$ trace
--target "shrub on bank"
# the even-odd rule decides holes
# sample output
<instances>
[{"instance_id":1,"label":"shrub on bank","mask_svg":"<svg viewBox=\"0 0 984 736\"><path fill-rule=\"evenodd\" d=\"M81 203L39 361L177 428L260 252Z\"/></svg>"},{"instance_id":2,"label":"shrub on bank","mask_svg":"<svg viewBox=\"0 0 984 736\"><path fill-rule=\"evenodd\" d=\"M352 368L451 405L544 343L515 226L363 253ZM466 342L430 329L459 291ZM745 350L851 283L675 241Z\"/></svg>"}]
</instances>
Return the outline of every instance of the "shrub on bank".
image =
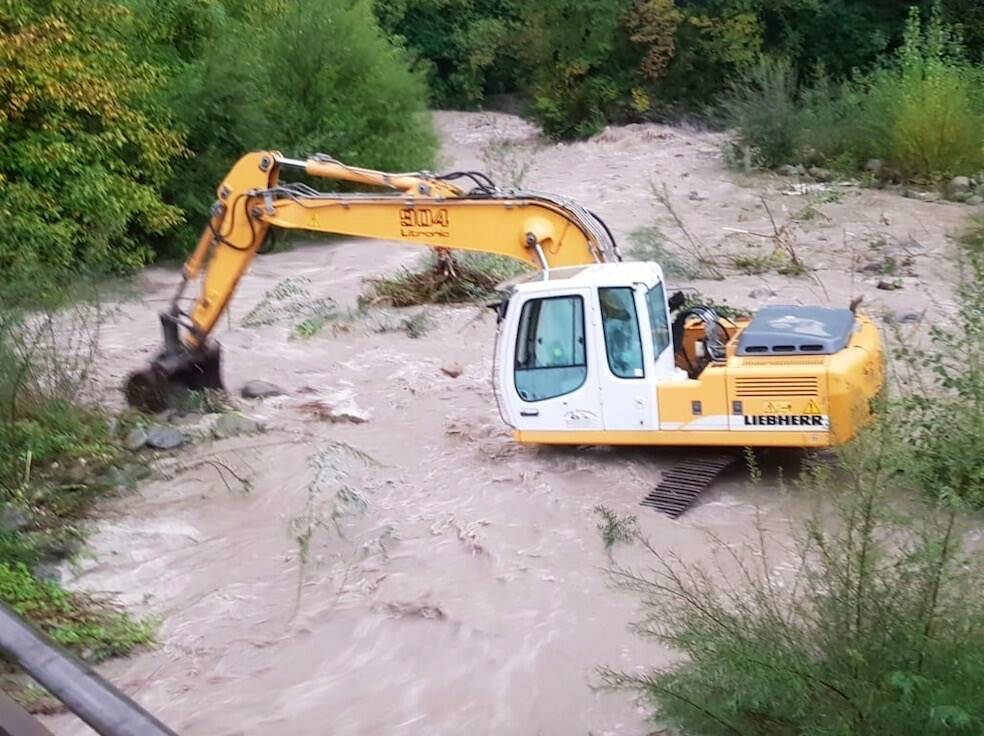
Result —
<instances>
[{"instance_id":1,"label":"shrub on bank","mask_svg":"<svg viewBox=\"0 0 984 736\"><path fill-rule=\"evenodd\" d=\"M832 84L821 74L808 86L798 87L793 69L784 61L765 61L735 86L723 105L739 144L752 151L760 165L774 167L783 164L825 165L856 172L873 158L881 162L881 174L887 178L937 183L956 175L973 175L984 167L984 69L968 62L957 37L936 11L925 25L916 11L911 12L903 44L889 65L842 84Z\"/></svg>"}]
</instances>

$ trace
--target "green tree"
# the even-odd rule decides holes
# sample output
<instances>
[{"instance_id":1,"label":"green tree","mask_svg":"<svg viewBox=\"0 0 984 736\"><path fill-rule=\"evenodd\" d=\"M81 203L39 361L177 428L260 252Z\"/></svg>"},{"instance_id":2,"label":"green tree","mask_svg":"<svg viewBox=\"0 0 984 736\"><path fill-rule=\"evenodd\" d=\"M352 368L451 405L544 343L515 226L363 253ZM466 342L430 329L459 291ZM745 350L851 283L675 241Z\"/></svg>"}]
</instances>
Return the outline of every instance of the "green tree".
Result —
<instances>
[{"instance_id":1,"label":"green tree","mask_svg":"<svg viewBox=\"0 0 984 736\"><path fill-rule=\"evenodd\" d=\"M519 2L508 0L376 0L374 10L384 30L400 44L404 44L427 74L434 104L440 107L458 106L473 107L481 104L486 94L492 92L515 91L519 73L511 42L517 27Z\"/></svg>"},{"instance_id":2,"label":"green tree","mask_svg":"<svg viewBox=\"0 0 984 736\"><path fill-rule=\"evenodd\" d=\"M11 279L83 265L104 269L128 270L146 262L151 254L144 243L147 235L165 233L180 221L180 211L161 202L160 189L169 174L172 161L182 151L180 137L175 133L167 111L152 102L152 95L164 81L158 68L135 60L124 44L131 18L126 9L116 3L85 0L5 0L0 7L0 215L5 223L0 241L0 278Z\"/></svg>"},{"instance_id":3,"label":"green tree","mask_svg":"<svg viewBox=\"0 0 984 736\"><path fill-rule=\"evenodd\" d=\"M598 131L607 121L618 120L627 108L630 92L636 78L640 54L625 32L624 22L633 0L545 0L523 6L520 31L516 39L527 77L525 86L532 101L532 109L548 134L563 138L588 136Z\"/></svg>"},{"instance_id":4,"label":"green tree","mask_svg":"<svg viewBox=\"0 0 984 736\"><path fill-rule=\"evenodd\" d=\"M347 0L327 3L316 0L253 0L253 10L244 12L235 3L218 12L224 24L205 45L200 57L174 63L168 103L183 126L191 156L177 164L166 195L187 213L191 224L180 240L160 247L176 255L187 250L205 217L219 183L238 157L249 150L270 149L297 156L322 151L354 164L393 170L417 169L431 164L437 142L426 106L428 97L424 76L411 70L407 53L384 36L367 2ZM253 22L257 11L266 17L262 27ZM144 0L152 6L179 0Z\"/></svg>"}]
</instances>

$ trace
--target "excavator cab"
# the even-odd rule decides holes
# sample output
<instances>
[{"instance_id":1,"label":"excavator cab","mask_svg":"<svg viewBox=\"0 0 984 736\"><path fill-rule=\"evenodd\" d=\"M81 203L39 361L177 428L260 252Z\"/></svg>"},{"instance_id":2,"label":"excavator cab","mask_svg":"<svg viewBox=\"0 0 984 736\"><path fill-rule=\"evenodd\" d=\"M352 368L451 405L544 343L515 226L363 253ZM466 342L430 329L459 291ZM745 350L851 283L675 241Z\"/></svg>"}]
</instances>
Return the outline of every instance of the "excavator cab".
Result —
<instances>
[{"instance_id":1,"label":"excavator cab","mask_svg":"<svg viewBox=\"0 0 984 736\"><path fill-rule=\"evenodd\" d=\"M675 371L666 291L660 266L650 263L617 263L553 269L514 286L502 325L497 358L498 393L505 419L524 437L534 432L539 441L552 441L570 433L599 432L641 432L658 430L657 385Z\"/></svg>"}]
</instances>

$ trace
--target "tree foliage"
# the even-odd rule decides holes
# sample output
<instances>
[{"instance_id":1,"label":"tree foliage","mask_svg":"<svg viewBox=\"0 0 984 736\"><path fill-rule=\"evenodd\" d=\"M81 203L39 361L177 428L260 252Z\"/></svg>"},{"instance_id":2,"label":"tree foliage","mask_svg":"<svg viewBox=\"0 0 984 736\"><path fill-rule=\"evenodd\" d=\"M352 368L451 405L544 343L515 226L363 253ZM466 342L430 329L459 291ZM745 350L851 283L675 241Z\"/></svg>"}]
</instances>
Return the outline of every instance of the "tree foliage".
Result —
<instances>
[{"instance_id":1,"label":"tree foliage","mask_svg":"<svg viewBox=\"0 0 984 736\"><path fill-rule=\"evenodd\" d=\"M0 8L0 215L5 223L0 245L0 274L8 278L81 264L124 269L140 265L150 257L145 236L165 232L180 220L180 211L161 202L160 189L170 173L170 164L183 148L168 111L150 100L165 80L157 68L135 60L125 43L131 19L127 10L118 4L68 0L6 0Z\"/></svg>"},{"instance_id":2,"label":"tree foliage","mask_svg":"<svg viewBox=\"0 0 984 736\"><path fill-rule=\"evenodd\" d=\"M50 274L79 267L123 271L138 267L161 253L180 255L189 248L221 178L237 157L254 148L278 149L297 154L324 151L369 166L400 169L424 166L431 162L436 143L426 114L427 90L421 75L410 72L407 54L384 37L366 1L350 0L328 3L298 0L3 0L0 11L0 208L6 227L0 243L0 275ZM179 224L188 223L188 231L176 236Z\"/></svg>"},{"instance_id":3,"label":"tree foliage","mask_svg":"<svg viewBox=\"0 0 984 736\"><path fill-rule=\"evenodd\" d=\"M587 136L604 123L712 111L717 98L758 64L762 56L786 61L802 80L818 67L834 81L844 81L857 70L872 70L901 45L911 5L927 17L935 0L608 0L542 0L536 3L492 2L485 0L376 0L375 11L385 29L408 47L428 73L435 105L477 107L492 93L511 92L520 96L549 133L559 137ZM941 11L946 22L962 31L970 57L979 61L984 50L984 8L974 0L942 0Z\"/></svg>"},{"instance_id":4,"label":"tree foliage","mask_svg":"<svg viewBox=\"0 0 984 736\"><path fill-rule=\"evenodd\" d=\"M393 170L417 169L430 164L437 144L427 110L428 92L422 75L411 71L407 54L385 38L365 1L324 3L317 0L253 0L251 5L220 4L206 0L143 0L150 17L157 17L180 3L190 6L186 18L220 17L220 31L202 22L183 27L186 35L179 45L200 51L171 62L172 83L167 92L167 103L184 124L187 144L193 155L177 164L166 190L167 197L188 213L191 226L174 242L173 253L185 250L192 242L215 196L215 190L231 164L246 151L260 149L279 150L296 157L320 151L360 165ZM260 27L254 22L257 12L266 18Z\"/></svg>"}]
</instances>

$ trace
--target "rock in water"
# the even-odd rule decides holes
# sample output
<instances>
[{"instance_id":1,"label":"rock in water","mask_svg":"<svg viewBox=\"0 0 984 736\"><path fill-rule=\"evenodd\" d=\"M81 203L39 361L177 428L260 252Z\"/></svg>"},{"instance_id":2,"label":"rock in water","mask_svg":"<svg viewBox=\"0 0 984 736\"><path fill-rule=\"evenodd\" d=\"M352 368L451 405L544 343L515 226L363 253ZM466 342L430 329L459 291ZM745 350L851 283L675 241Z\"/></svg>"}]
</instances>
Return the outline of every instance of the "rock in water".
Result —
<instances>
[{"instance_id":1,"label":"rock in water","mask_svg":"<svg viewBox=\"0 0 984 736\"><path fill-rule=\"evenodd\" d=\"M335 423L351 423L358 424L367 422L371 418L371 414L357 405L349 392L343 391L332 394L327 397L306 402L297 406L300 410L315 417L320 420L326 420Z\"/></svg>"},{"instance_id":2,"label":"rock in water","mask_svg":"<svg viewBox=\"0 0 984 736\"><path fill-rule=\"evenodd\" d=\"M452 378L458 378L463 372L463 368L458 362L454 362L444 364L440 367L440 371L444 374Z\"/></svg>"},{"instance_id":3,"label":"rock in water","mask_svg":"<svg viewBox=\"0 0 984 736\"><path fill-rule=\"evenodd\" d=\"M135 451L140 449L146 445L148 441L148 436L146 431L142 427L137 427L129 431L123 445L129 450Z\"/></svg>"},{"instance_id":4,"label":"rock in water","mask_svg":"<svg viewBox=\"0 0 984 736\"><path fill-rule=\"evenodd\" d=\"M40 563L35 565L31 568L31 572L34 577L41 581L56 584L61 582L62 578L61 568L58 565L50 563Z\"/></svg>"},{"instance_id":5,"label":"rock in water","mask_svg":"<svg viewBox=\"0 0 984 736\"><path fill-rule=\"evenodd\" d=\"M919 324L922 320L922 315L915 312L908 312L896 311L886 313L883 317L884 322L888 324Z\"/></svg>"},{"instance_id":6,"label":"rock in water","mask_svg":"<svg viewBox=\"0 0 984 736\"><path fill-rule=\"evenodd\" d=\"M218 439L224 439L233 437L244 434L250 434L260 431L260 426L258 422L248 417L236 413L222 414L217 418L212 428L212 434Z\"/></svg>"},{"instance_id":7,"label":"rock in water","mask_svg":"<svg viewBox=\"0 0 984 736\"><path fill-rule=\"evenodd\" d=\"M339 405L329 407L327 418L334 423L344 422L356 424L368 422L371 416L368 411L363 409L352 401L348 401Z\"/></svg>"},{"instance_id":8,"label":"rock in water","mask_svg":"<svg viewBox=\"0 0 984 736\"><path fill-rule=\"evenodd\" d=\"M165 425L156 424L151 426L147 429L146 436L146 442L147 446L157 449L167 450L179 447L185 443L187 439L186 435L176 428Z\"/></svg>"},{"instance_id":9,"label":"rock in water","mask_svg":"<svg viewBox=\"0 0 984 736\"><path fill-rule=\"evenodd\" d=\"M246 383L242 388L240 392L241 396L248 399L259 398L264 398L283 395L286 393L280 386L263 380L253 380Z\"/></svg>"}]
</instances>

